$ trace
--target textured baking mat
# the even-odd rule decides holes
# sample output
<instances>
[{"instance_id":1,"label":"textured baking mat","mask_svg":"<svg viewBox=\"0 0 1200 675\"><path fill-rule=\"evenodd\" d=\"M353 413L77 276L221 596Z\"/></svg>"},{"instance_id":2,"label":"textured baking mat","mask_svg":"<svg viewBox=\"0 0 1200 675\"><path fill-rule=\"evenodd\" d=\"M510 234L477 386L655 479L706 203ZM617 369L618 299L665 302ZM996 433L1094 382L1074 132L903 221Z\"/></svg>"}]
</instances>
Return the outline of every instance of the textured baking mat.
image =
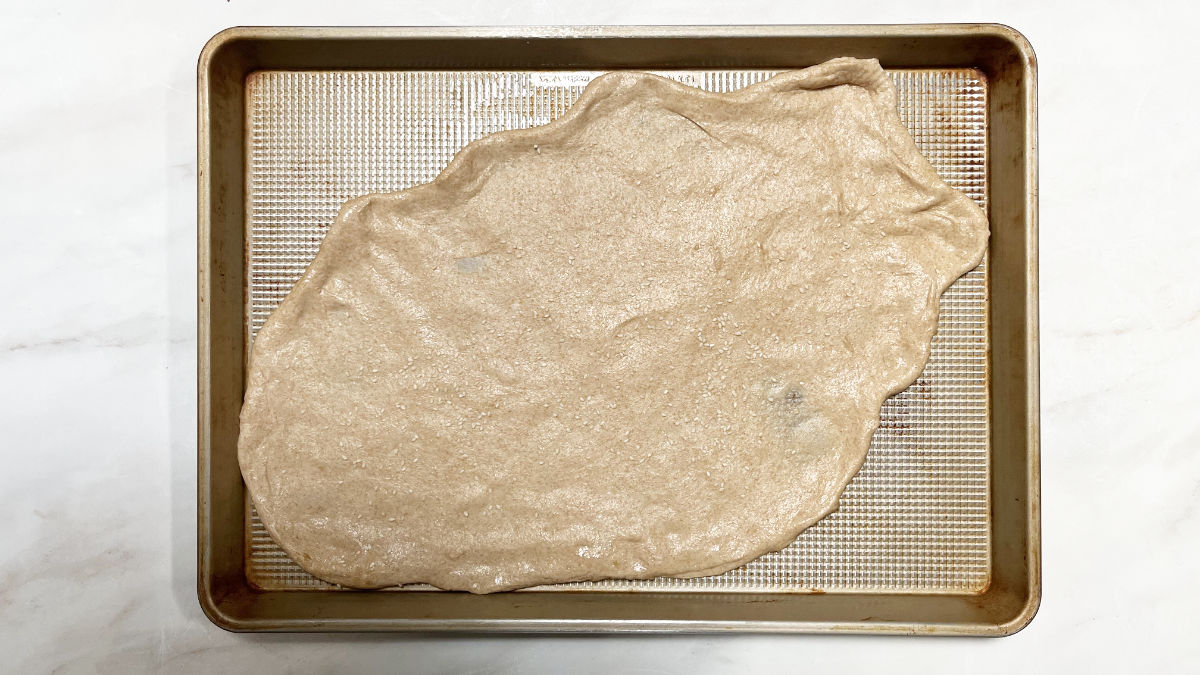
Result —
<instances>
[{"instance_id":1,"label":"textured baking mat","mask_svg":"<svg viewBox=\"0 0 1200 675\"><path fill-rule=\"evenodd\" d=\"M843 494L839 510L804 532L792 545L723 575L702 578L577 583L542 589L759 592L862 591L926 593L975 593L987 587L990 563L988 469L987 316L987 261L955 283L943 297L929 364L915 384L886 402L866 462ZM393 191L432 180L464 144L495 131L546 124L566 110L598 72L305 72L261 71L247 79L248 185L248 289L246 325L250 340L302 274L344 201L368 193ZM890 71L897 88L900 114L922 151L947 182L986 207L986 84L975 70ZM283 590L336 588L305 573L276 545L250 506L246 515L247 577L258 588ZM769 77L774 71L673 71L660 73L699 88L729 92Z\"/></svg>"}]
</instances>

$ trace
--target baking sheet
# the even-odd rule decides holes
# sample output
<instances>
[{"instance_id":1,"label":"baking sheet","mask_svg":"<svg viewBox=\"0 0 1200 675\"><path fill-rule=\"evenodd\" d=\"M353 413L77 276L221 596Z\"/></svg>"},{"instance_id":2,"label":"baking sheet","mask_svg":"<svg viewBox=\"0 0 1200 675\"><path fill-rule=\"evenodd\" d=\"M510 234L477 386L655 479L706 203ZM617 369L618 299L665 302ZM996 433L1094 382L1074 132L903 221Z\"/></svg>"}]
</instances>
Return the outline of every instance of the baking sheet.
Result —
<instances>
[{"instance_id":1,"label":"baking sheet","mask_svg":"<svg viewBox=\"0 0 1200 675\"><path fill-rule=\"evenodd\" d=\"M541 589L657 591L971 593L987 587L990 567L988 386L988 279L986 262L954 284L944 296L930 362L915 385L887 401L865 465L846 490L839 510L802 534L791 546L722 575L704 578L589 582ZM302 274L343 201L362 194L395 190L431 180L464 144L494 131L545 124L563 112L598 72L408 71L259 71L247 79L247 303L245 327L249 340ZM889 71L897 86L900 113L920 148L945 180L986 207L986 86L978 71L967 69ZM303 571L275 544L248 505L245 574L252 585L267 590L332 589ZM770 76L766 70L691 70L660 73L692 85L716 91L732 91Z\"/></svg>"}]
</instances>

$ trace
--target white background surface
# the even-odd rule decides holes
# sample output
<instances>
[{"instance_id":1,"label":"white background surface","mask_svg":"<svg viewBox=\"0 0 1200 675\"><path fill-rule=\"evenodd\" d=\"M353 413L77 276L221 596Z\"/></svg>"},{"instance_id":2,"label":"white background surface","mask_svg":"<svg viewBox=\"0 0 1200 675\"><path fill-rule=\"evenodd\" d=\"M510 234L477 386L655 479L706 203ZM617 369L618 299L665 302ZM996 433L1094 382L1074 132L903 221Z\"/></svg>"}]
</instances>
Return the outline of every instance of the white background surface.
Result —
<instances>
[{"instance_id":1,"label":"white background surface","mask_svg":"<svg viewBox=\"0 0 1200 675\"><path fill-rule=\"evenodd\" d=\"M0 11L0 501L0 672L260 671L345 672L378 670L647 672L792 671L932 672L1095 671L1195 672L1200 653L1195 635L1200 543L1200 276L1200 229L1192 202L1200 176L1200 143L1195 126L1198 11L1189 3L1058 6L1038 2L725 2L617 0L598 2L242 2L5 2ZM1041 612L1026 631L1002 640L787 636L445 638L416 636L232 635L208 624L195 600L195 59L208 36L230 25L372 24L809 23L997 20L1025 32L1038 53L1040 90L1044 593Z\"/></svg>"}]
</instances>

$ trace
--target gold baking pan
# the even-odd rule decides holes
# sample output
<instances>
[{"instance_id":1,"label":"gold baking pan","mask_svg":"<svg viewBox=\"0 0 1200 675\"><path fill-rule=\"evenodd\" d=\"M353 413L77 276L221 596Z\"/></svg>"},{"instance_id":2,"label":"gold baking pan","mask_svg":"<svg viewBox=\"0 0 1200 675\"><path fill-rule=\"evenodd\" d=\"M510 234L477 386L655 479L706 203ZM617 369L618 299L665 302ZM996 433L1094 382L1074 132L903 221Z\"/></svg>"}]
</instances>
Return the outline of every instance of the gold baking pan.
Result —
<instances>
[{"instance_id":1,"label":"gold baking pan","mask_svg":"<svg viewBox=\"0 0 1200 675\"><path fill-rule=\"evenodd\" d=\"M450 28L234 28L215 35L201 54L198 67L199 295L198 595L205 612L219 627L249 631L325 630L869 632L1008 635L1029 623L1040 600L1039 528L1036 201L1036 66L1030 45L1014 30L998 25L866 26ZM343 201L362 194L397 190L432 179L462 145L494 131L544 124L565 111L593 76L614 69L651 70L698 87L726 91L837 56L878 58L897 86L899 112L921 149L945 180L986 208L993 236L984 263L954 284L944 296L929 364L914 385L887 401L866 462L841 499L840 507L786 548L716 577L568 584L486 596L444 592L421 586L366 592L341 589L305 574L268 536L245 494L235 454L247 354L258 328L303 272Z\"/></svg>"}]
</instances>

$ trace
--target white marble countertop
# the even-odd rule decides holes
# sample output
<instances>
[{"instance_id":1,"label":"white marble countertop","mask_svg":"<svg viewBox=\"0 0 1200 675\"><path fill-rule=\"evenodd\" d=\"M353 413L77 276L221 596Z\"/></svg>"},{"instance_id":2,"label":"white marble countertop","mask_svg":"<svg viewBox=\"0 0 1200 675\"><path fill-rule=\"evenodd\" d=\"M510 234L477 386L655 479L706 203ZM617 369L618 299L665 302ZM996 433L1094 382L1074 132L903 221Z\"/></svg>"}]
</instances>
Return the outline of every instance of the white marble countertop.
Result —
<instances>
[{"instance_id":1,"label":"white marble countertop","mask_svg":"<svg viewBox=\"0 0 1200 675\"><path fill-rule=\"evenodd\" d=\"M1200 660L1200 641L1191 635L1200 588L1195 560L1200 550L1200 278L1192 271L1200 255L1200 231L1188 198L1200 181L1200 141L1195 122L1195 5L1142 3L1055 11L1038 2L836 2L810 6L777 2L476 2L235 2L6 3L0 11L0 375L0 648L12 672L264 671L341 672L384 670L637 672L783 670L1006 672L1041 666L1048 671L1191 671ZM205 39L226 26L284 24L820 23L998 20L1024 31L1039 54L1040 75L1044 597L1040 613L1026 631L1002 640L807 636L499 637L232 635L209 624L195 598L195 61Z\"/></svg>"}]
</instances>

